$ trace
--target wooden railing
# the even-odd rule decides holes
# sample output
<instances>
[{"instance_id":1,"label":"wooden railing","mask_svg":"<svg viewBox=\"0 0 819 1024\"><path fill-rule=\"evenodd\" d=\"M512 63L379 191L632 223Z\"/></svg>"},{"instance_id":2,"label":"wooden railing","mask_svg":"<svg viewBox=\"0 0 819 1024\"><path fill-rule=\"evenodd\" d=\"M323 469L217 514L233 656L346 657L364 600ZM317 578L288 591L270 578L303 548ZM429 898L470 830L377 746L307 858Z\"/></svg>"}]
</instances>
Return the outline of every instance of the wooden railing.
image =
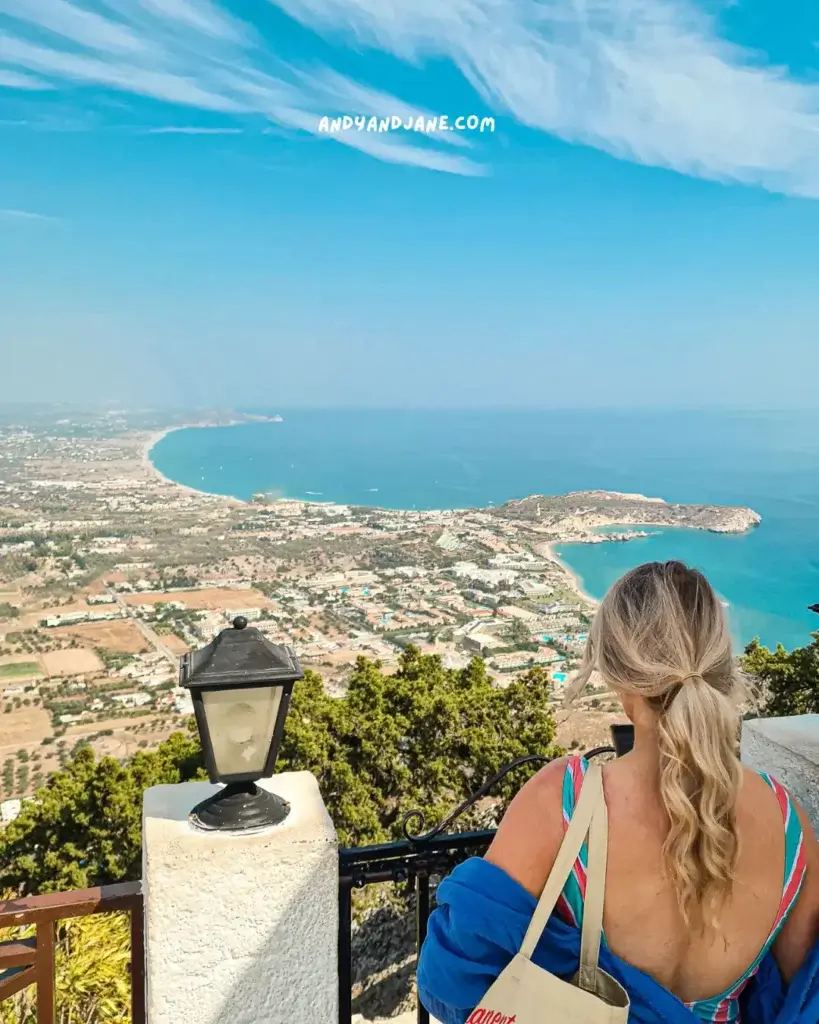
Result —
<instances>
[{"instance_id":1,"label":"wooden railing","mask_svg":"<svg viewBox=\"0 0 819 1024\"><path fill-rule=\"evenodd\" d=\"M0 943L0 1001L13 996L32 985L36 985L37 1001L37 1024L54 1024L57 1019L56 1003L55 958L59 921L102 913L127 912L130 916L131 954L131 994L132 1024L145 1024L144 925L141 882L112 885L85 890L35 896L0 902L0 929L35 927L33 938L14 939Z\"/></svg>"}]
</instances>

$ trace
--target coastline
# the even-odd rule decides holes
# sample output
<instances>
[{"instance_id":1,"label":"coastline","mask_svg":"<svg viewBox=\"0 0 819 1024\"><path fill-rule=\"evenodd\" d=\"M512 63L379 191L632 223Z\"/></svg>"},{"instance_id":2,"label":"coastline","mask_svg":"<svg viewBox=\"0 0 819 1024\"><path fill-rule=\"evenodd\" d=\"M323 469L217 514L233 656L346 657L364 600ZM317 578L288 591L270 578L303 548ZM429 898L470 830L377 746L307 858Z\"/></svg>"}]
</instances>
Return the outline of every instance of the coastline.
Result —
<instances>
[{"instance_id":1,"label":"coastline","mask_svg":"<svg viewBox=\"0 0 819 1024\"><path fill-rule=\"evenodd\" d=\"M560 567L568 578L571 587L581 599L595 608L600 604L599 600L595 598L585 590L582 578L566 563L555 553L553 543L549 543L541 546L542 553L550 560ZM565 543L561 541L556 543Z\"/></svg>"},{"instance_id":2,"label":"coastline","mask_svg":"<svg viewBox=\"0 0 819 1024\"><path fill-rule=\"evenodd\" d=\"M177 488L186 493L200 497L215 498L236 504L245 505L249 504L248 502L236 497L210 492L183 484L168 477L160 471L150 457L151 452L157 444L167 436L175 432L187 429L198 428L202 429L218 425L214 424L198 424L192 423L168 427L151 433L146 436L141 446L140 454L142 463L148 474L164 484Z\"/></svg>"},{"instance_id":3,"label":"coastline","mask_svg":"<svg viewBox=\"0 0 819 1024\"><path fill-rule=\"evenodd\" d=\"M227 423L183 423L154 431L143 437L141 448L142 461L151 474L166 483L189 492L210 497L217 497L244 505L252 504L252 500L196 488L171 479L163 474L151 460L150 453L159 442L171 433L188 429L209 429L242 425L256 420L232 420ZM686 523L635 522L631 519L618 517L612 518L605 517L606 521L591 524L591 528L615 528L627 531L635 529L690 530L730 535L746 533L760 524L762 517L751 508L719 506L727 511L749 513L753 520L736 528L715 528ZM522 499L513 499L500 503L490 502L487 507L469 506L455 508L403 509L365 504L355 506L377 511L394 512L443 512L496 511L503 505L520 505L544 496L534 494ZM559 496L563 498L603 495L607 497L633 499L655 506L674 507L666 499L615 491L573 491ZM334 506L351 504L328 499L321 501L305 497L281 497L278 502L316 506ZM587 543L585 536L562 538L555 543ZM710 507L686 503L687 507L703 509ZM278 419L271 418L264 422L282 422ZM553 560L560 562L559 558L553 554Z\"/></svg>"},{"instance_id":4,"label":"coastline","mask_svg":"<svg viewBox=\"0 0 819 1024\"><path fill-rule=\"evenodd\" d=\"M156 480L168 486L173 487L193 496L227 502L235 506L250 506L252 501L234 496L210 492L181 483L168 477L159 470L151 458L151 453L158 443L173 432L188 429L204 429L238 425L245 421L235 420L228 423L183 423L152 432L143 438L141 445L141 459L146 472ZM584 603L594 610L599 606L600 600L591 595L585 588L583 578L555 552L554 545L566 543L589 543L584 537L567 538L538 545L539 551L562 571L569 589ZM296 504L308 506L333 506L340 503L331 500L319 501L306 498L283 497L277 500L277 504ZM642 495L622 494L618 491L605 493L628 498L636 498L654 505L667 505L665 499L649 498ZM656 523L636 524L617 520L604 525L629 529L636 526L644 528L657 527ZM703 528L681 524L661 524L663 530L697 530ZM735 532L717 530L712 532L726 533ZM452 511L468 511L466 508ZM379 506L372 506L375 512ZM752 527L746 527L745 532Z\"/></svg>"},{"instance_id":5,"label":"coastline","mask_svg":"<svg viewBox=\"0 0 819 1024\"><path fill-rule=\"evenodd\" d=\"M189 494L209 498L215 498L241 505L249 505L248 501L231 496L216 494L185 485L168 477L159 470L150 457L151 452L157 444L167 436L177 431L194 428L203 429L218 426L217 424L190 423L171 426L148 434L144 439L141 446L141 459L144 467L148 473L163 484L177 488ZM579 575L555 553L552 544L544 544L542 548L544 555L561 569L565 575L569 587L575 592L579 599L593 607L598 605L599 601L587 592ZM314 505L333 505L337 503L331 501L319 502L295 498L281 498L279 503Z\"/></svg>"}]
</instances>

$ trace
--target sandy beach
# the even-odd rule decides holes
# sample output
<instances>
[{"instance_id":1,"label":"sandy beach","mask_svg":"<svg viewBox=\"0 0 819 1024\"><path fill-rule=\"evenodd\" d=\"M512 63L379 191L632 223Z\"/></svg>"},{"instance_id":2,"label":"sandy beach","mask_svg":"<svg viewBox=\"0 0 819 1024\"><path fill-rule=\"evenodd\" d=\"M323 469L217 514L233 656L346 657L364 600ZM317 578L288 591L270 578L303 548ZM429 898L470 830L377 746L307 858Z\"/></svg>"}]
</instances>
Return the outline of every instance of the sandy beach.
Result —
<instances>
[{"instance_id":1,"label":"sandy beach","mask_svg":"<svg viewBox=\"0 0 819 1024\"><path fill-rule=\"evenodd\" d=\"M206 429L216 424L188 423L169 427L146 435L141 447L142 463L149 474L163 483L190 494L211 499L216 498L237 505L246 505L250 503L239 498L216 494L182 484L167 477L156 467L150 457L150 453L159 442L173 432L186 429ZM544 544L538 546L541 553L561 569L565 575L569 586L579 598L593 607L598 605L599 601L585 591L581 578L555 553L552 544ZM281 498L281 503L311 505L331 505L335 502L322 502L299 499Z\"/></svg>"},{"instance_id":2,"label":"sandy beach","mask_svg":"<svg viewBox=\"0 0 819 1024\"><path fill-rule=\"evenodd\" d=\"M539 552L562 569L566 575L572 588L580 598L595 607L599 605L599 600L590 595L583 587L583 583L580 577L564 562L559 557L555 552L552 544L547 544L538 545Z\"/></svg>"},{"instance_id":3,"label":"sandy beach","mask_svg":"<svg viewBox=\"0 0 819 1024\"><path fill-rule=\"evenodd\" d=\"M159 442L171 433L186 429L205 429L215 425L208 424L190 423L166 428L146 435L141 447L141 462L149 474L163 483L188 493L202 497L215 498L234 504L244 505L248 503L238 498L231 496L216 494L182 484L164 475L156 466L150 458L150 453Z\"/></svg>"}]
</instances>

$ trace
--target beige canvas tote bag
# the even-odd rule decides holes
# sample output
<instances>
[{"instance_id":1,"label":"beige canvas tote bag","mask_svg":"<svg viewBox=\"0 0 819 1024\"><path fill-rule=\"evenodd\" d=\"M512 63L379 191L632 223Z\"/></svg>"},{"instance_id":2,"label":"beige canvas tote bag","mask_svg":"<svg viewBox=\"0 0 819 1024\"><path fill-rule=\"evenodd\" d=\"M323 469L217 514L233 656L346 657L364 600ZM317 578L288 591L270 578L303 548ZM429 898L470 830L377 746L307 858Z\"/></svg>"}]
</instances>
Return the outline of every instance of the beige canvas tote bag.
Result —
<instances>
[{"instance_id":1,"label":"beige canvas tote bag","mask_svg":"<svg viewBox=\"0 0 819 1024\"><path fill-rule=\"evenodd\" d=\"M495 981L479 1005L467 1019L467 1024L627 1024L630 1004L627 993L616 980L598 967L602 930L608 835L606 806L603 791L601 766L593 764L588 768L571 821L518 953ZM582 928L579 970L571 982L564 981L533 963L531 957L573 867L587 834L589 838L589 858Z\"/></svg>"}]
</instances>

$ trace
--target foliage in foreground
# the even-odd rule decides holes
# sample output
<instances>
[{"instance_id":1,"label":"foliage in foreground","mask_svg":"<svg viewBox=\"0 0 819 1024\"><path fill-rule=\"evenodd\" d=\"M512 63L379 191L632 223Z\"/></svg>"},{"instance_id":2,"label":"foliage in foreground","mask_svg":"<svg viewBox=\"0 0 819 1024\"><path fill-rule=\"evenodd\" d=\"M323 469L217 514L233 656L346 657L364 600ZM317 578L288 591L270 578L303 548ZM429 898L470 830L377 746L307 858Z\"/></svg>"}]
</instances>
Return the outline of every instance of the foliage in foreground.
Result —
<instances>
[{"instance_id":1,"label":"foliage in foreground","mask_svg":"<svg viewBox=\"0 0 819 1024\"><path fill-rule=\"evenodd\" d=\"M461 670L444 669L439 657L423 655L411 648L403 653L397 672L387 676L378 665L362 658L357 664L345 699L328 697L318 676L310 672L296 685L277 770L308 770L315 776L344 846L376 842L399 835L402 813L418 807L432 825L512 758L529 753L554 754L554 719L548 704L548 678L542 669L534 669L504 689L495 687L478 658ZM58 772L0 835L0 887L22 894L65 890L140 878L141 870L141 813L143 792L147 787L204 777L199 739L191 733L174 735L153 752L141 752L125 765L108 758L97 759L89 748L79 750L63 771ZM520 774L498 787L498 795L508 797L521 781Z\"/></svg>"},{"instance_id":2,"label":"foliage in foreground","mask_svg":"<svg viewBox=\"0 0 819 1024\"><path fill-rule=\"evenodd\" d=\"M395 674L386 676L375 663L359 660L345 700L327 697L319 677L310 672L296 688L277 770L309 770L316 776L342 843L352 846L398 836L403 812L414 807L422 810L432 825L512 758L534 752L556 755L553 718L547 702L548 684L545 672L535 668L505 689L494 688L479 659L460 671L443 669L439 659L407 649ZM149 786L205 777L197 736L176 734L151 753L140 752L125 766L105 757L97 762L90 748L81 749L0 836L0 886L11 895L62 890L137 878L141 870L141 794ZM128 1024L130 934L126 915L111 914L64 922L59 926L56 965L59 1024ZM760 680L767 699L764 714L781 715L819 712L819 636L807 647L788 652L780 646L773 652L754 641L746 649L742 667ZM36 1011L32 989L0 1004L0 1024L36 1024ZM507 799L522 780L519 774L498 787L497 794ZM0 939L30 934L32 930L8 930Z\"/></svg>"},{"instance_id":3,"label":"foliage in foreground","mask_svg":"<svg viewBox=\"0 0 819 1024\"><path fill-rule=\"evenodd\" d=\"M153 753L140 752L125 766L108 757L97 760L89 747L81 748L62 771L53 774L34 799L26 802L19 817L0 833L0 887L22 895L70 890L141 877L141 820L143 791L150 786L174 783L195 778L201 770L201 754L196 736L175 734Z\"/></svg>"},{"instance_id":4,"label":"foliage in foreground","mask_svg":"<svg viewBox=\"0 0 819 1024\"><path fill-rule=\"evenodd\" d=\"M296 686L277 770L307 770L314 773L343 844L375 842L399 834L402 815L407 809L420 808L432 824L482 784L507 761L526 753L554 754L554 720L548 705L548 681L544 671L536 668L503 690L493 686L480 659L460 671L443 669L440 659L407 649L395 674L386 676L377 664L359 659L345 699L328 698L320 678L311 672ZM191 732L173 736L152 753L140 752L126 765L107 758L97 760L90 748L82 748L0 835L0 885L8 895L64 890L139 878L141 867L141 796L147 787L204 777L199 739ZM66 921L59 926L56 968L59 1024L128 1024L130 999L128 922L126 915L116 914ZM0 1005L0 1024L36 1024L36 1003L32 989ZM521 778L509 778L497 792L508 797ZM0 938L31 933L19 929Z\"/></svg>"},{"instance_id":5,"label":"foliage in foreground","mask_svg":"<svg viewBox=\"0 0 819 1024\"><path fill-rule=\"evenodd\" d=\"M58 924L55 963L57 1024L129 1024L131 987L128 967L131 959L129 922L127 915L116 913L69 920ZM0 1004L0 1024L37 1024L36 990L33 986ZM0 939L31 937L34 933L34 927L0 930Z\"/></svg>"},{"instance_id":6,"label":"foliage in foreground","mask_svg":"<svg viewBox=\"0 0 819 1024\"><path fill-rule=\"evenodd\" d=\"M763 703L761 710L765 716L786 716L819 713L819 632L813 634L812 643L788 652L780 643L773 652L762 645L757 637L746 647L742 662L743 669L759 681Z\"/></svg>"}]
</instances>

